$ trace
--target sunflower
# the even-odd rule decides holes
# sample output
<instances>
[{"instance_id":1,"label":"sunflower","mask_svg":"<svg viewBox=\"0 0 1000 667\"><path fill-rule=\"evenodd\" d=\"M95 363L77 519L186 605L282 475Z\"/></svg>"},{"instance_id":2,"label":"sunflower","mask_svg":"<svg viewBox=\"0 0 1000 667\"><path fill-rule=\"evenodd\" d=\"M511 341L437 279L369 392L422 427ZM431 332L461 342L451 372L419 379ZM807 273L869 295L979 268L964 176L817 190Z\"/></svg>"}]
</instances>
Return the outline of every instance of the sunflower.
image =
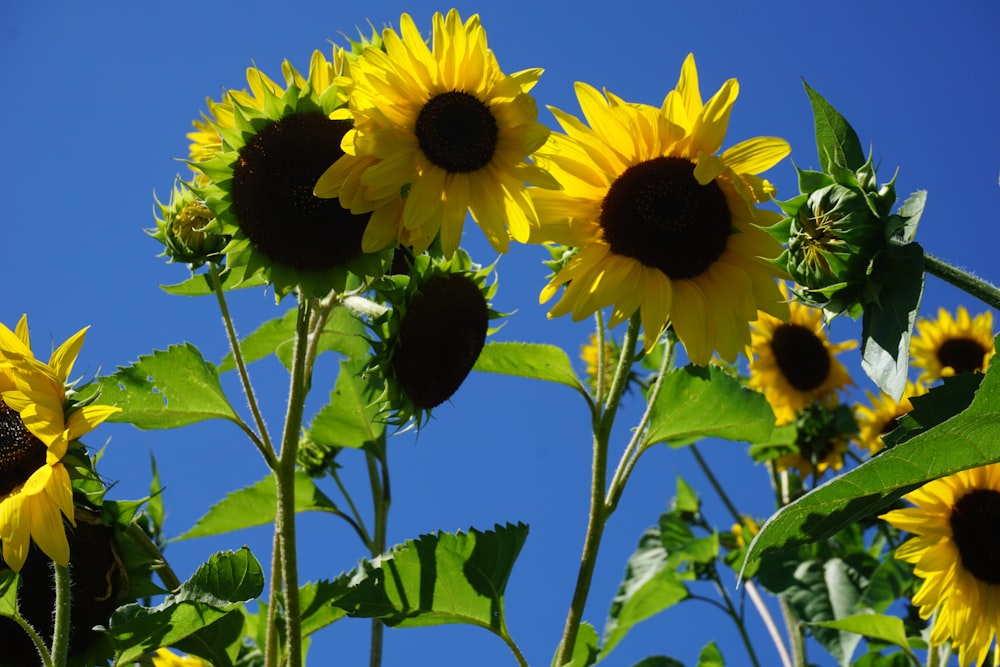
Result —
<instances>
[{"instance_id":1,"label":"sunflower","mask_svg":"<svg viewBox=\"0 0 1000 667\"><path fill-rule=\"evenodd\" d=\"M793 421L795 428L795 439L791 445L791 452L775 458L774 465L777 471L795 470L802 477L812 475L818 479L828 470L839 471L843 466L844 455L847 451L849 442L857 433L857 424L848 406L840 404L835 394L828 399L814 402L798 411Z\"/></svg>"},{"instance_id":2,"label":"sunflower","mask_svg":"<svg viewBox=\"0 0 1000 667\"><path fill-rule=\"evenodd\" d=\"M349 113L355 127L346 133L342 145L346 155L331 165L314 186L318 197L339 197L356 213L376 210L407 192L400 218L394 215L373 215L362 244L365 252L373 252L399 241L421 253L440 231L443 253L449 258L458 246L468 210L498 252L507 252L510 236L523 243L537 218L524 183L557 187L548 175L525 160L545 142L549 130L537 120L537 106L528 93L540 77L541 70L534 69L508 75L501 71L477 14L464 21L454 8L445 16L434 14L432 42L429 48L407 13L400 17L400 33L386 28L382 37L385 51L367 47L360 58L349 63L349 76L336 81L349 97Z\"/></svg>"},{"instance_id":3,"label":"sunflower","mask_svg":"<svg viewBox=\"0 0 1000 667\"><path fill-rule=\"evenodd\" d=\"M853 383L846 369L834 355L857 346L857 342L852 340L834 344L829 341L824 327L822 311L794 301L790 303L788 322L783 321L763 311L751 326L751 353L749 386L764 393L775 414L777 426L793 422L797 412L816 401L832 401L836 404L836 392ZM787 289L782 283L781 292L787 296Z\"/></svg>"},{"instance_id":4,"label":"sunflower","mask_svg":"<svg viewBox=\"0 0 1000 667\"><path fill-rule=\"evenodd\" d=\"M153 667L210 667L210 663L205 661L200 658L192 656L179 656L164 648L159 648L152 658Z\"/></svg>"},{"instance_id":5,"label":"sunflower","mask_svg":"<svg viewBox=\"0 0 1000 667\"><path fill-rule=\"evenodd\" d=\"M917 507L892 511L880 517L893 525L916 535L896 549L895 558L914 564L914 573L924 581L912 601L919 609L921 618L927 619L936 612L930 643L938 646L950 638L958 651L961 667L984 664L990 648L1000 632L1000 491L1000 463L963 471L928 483L905 497ZM1000 647L994 653L993 666L1000 664Z\"/></svg>"},{"instance_id":6,"label":"sunflower","mask_svg":"<svg viewBox=\"0 0 1000 667\"><path fill-rule=\"evenodd\" d=\"M286 86L282 87L256 68L248 68L247 76L250 92L228 92L226 102L211 107L214 119L209 121L221 144L211 144L209 131L200 141L201 154L211 155L206 161L190 163L205 176L195 180L193 189L216 218L203 231L231 237L223 251L228 269L240 271L247 279L259 274L274 287L278 299L298 287L308 296L322 296L334 289L343 290L348 274L381 275L381 257L362 255L360 241L370 214L353 215L337 199L325 200L312 196L313 185L329 164L343 154L340 145L351 121L329 119L330 111L345 104L343 93L332 83L338 67L317 51L312 57L308 79L297 72L287 61L282 65Z\"/></svg>"},{"instance_id":7,"label":"sunflower","mask_svg":"<svg viewBox=\"0 0 1000 667\"><path fill-rule=\"evenodd\" d=\"M392 307L371 323L377 338L373 342L374 354L364 374L383 378L385 383L384 396L393 414L388 421L401 426L414 419L419 427L432 409L446 401L458 390L479 357L490 329L488 321L503 316L490 307L489 302L495 293L498 283L486 284L494 267L478 268L463 250L458 249L451 259L436 259L425 254L414 257L409 273L384 279L386 285L375 287Z\"/></svg>"},{"instance_id":8,"label":"sunflower","mask_svg":"<svg viewBox=\"0 0 1000 667\"><path fill-rule=\"evenodd\" d=\"M928 390L924 383L907 381L903 394L898 402L894 400L888 395L883 393L877 397L871 392L866 390L870 406L856 405L855 410L859 427L858 444L873 454L883 449L885 445L882 436L894 429L898 424L898 419L913 410L910 398L926 394Z\"/></svg>"},{"instance_id":9,"label":"sunflower","mask_svg":"<svg viewBox=\"0 0 1000 667\"><path fill-rule=\"evenodd\" d=\"M780 255L781 246L757 225L775 222L780 216L753 206L771 198L775 188L755 175L771 167L790 152L786 141L775 138L757 138L739 143L717 156L738 91L737 81L731 78L706 104L702 103L693 55L684 61L677 88L668 94L661 108L626 102L606 91L604 95L585 83L576 83L576 93L589 127L568 113L551 109L566 134L553 133L535 160L562 184L563 190L530 190L541 226L531 241L562 244L580 249L541 292L542 303L552 298L563 284L568 286L548 315L552 318L570 313L577 321L600 309L612 306L611 327L640 312L644 333L647 353L669 321L695 364L707 364L714 350L730 363L749 342L748 324L760 309L784 318L787 312L773 279L779 270L767 260Z\"/></svg>"},{"instance_id":10,"label":"sunflower","mask_svg":"<svg viewBox=\"0 0 1000 667\"><path fill-rule=\"evenodd\" d=\"M919 335L911 340L912 364L923 371L920 377L921 381L932 382L941 378L969 372L985 372L994 353L994 345L992 327L992 311L987 311L971 318L964 306L958 306L956 319L944 308L939 308L937 321L921 319L915 324Z\"/></svg>"},{"instance_id":11,"label":"sunflower","mask_svg":"<svg viewBox=\"0 0 1000 667\"><path fill-rule=\"evenodd\" d=\"M120 409L108 406L70 407L67 413L67 379L83 343L86 328L79 331L55 350L47 363L38 362L31 350L26 316L22 316L13 333L0 323L0 537L4 562L15 571L21 571L32 539L50 559L63 566L69 563L69 548L61 514L75 525L71 483L68 472L62 461L73 441L90 431Z\"/></svg>"}]
</instances>

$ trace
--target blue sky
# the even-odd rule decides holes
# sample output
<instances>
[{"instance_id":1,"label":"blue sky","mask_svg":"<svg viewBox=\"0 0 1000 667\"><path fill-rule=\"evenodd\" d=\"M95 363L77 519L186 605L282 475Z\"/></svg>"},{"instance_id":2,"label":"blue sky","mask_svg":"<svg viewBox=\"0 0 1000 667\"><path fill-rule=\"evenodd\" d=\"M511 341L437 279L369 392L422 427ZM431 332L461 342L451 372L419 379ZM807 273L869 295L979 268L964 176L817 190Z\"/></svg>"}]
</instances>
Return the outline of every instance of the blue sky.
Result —
<instances>
[{"instance_id":1,"label":"blue sky","mask_svg":"<svg viewBox=\"0 0 1000 667\"><path fill-rule=\"evenodd\" d=\"M227 346L213 300L169 297L156 286L184 279L184 267L165 264L141 229L152 226L153 191L166 199L176 173L184 174L190 122L227 88L245 88L244 70L252 63L278 79L283 58L304 70L311 52L370 21L396 24L405 10L426 33L432 13L451 7L427 2L261 2L81 3L44 1L0 4L0 127L5 135L0 173L5 279L0 319L10 327L27 311L37 352L92 323L77 372L105 373L174 342L193 341L209 360L221 360ZM792 144L792 161L803 167L817 167L810 109L800 81L804 79L846 115L882 166L882 181L899 165L898 192L929 189L928 205L917 237L929 251L964 265L996 283L1000 166L998 9L990 2L876 2L814 3L536 2L516 1L456 4L463 17L478 11L503 69L545 68L535 94L543 123L554 124L545 104L578 113L571 85L579 79L633 101L657 104L675 83L685 54L694 52L705 97L732 76L741 84L725 147L756 135L780 135ZM390 520L390 544L428 532L523 521L532 529L510 582L506 603L511 632L534 666L550 663L570 599L585 523L591 447L584 404L570 390L521 380L474 374L416 439L405 435L389 443L394 499ZM267 474L258 455L233 427L204 424L173 432L141 432L126 426L104 426L87 440L95 448L111 438L101 472L116 483L115 498L142 497L148 487L150 452L156 456L164 483L168 533L179 535L227 491L250 484ZM630 552L671 498L679 474L705 494L707 517L725 528L729 521L687 452L661 448L643 458L608 529L585 618L600 628ZM576 356L592 325L547 319L536 299L546 273L538 247L515 247L501 261L496 309L513 314L497 338L557 343ZM627 666L654 652L694 663L701 646L715 638L732 666L745 662L736 634L721 614L704 604L688 603L636 628L606 663ZM441 627L387 632L385 664L511 665L504 644L480 629ZM303 579L331 577L354 566L362 550L348 527L330 518L306 515L300 521ZM765 472L742 455L743 444L710 442L701 447L742 509L763 516L773 509ZM183 579L214 551L248 544L266 566L271 533L261 529L170 545L167 556ZM310 651L310 664L366 663L368 623L347 620L318 635ZM244 335L291 306L257 290L232 295L237 326ZM252 365L255 385L271 406L266 417L278 429L287 378L272 359ZM984 308L929 277L922 312L963 303L976 313ZM782 199L796 195L793 162L786 160L768 173ZM311 410L322 405L337 368L331 358L318 367ZM466 225L466 246L484 265L496 258L472 223ZM856 351L842 356L860 388L869 387ZM777 660L758 626L753 628L765 665ZM364 491L360 462L344 458L359 495ZM858 336L854 322L836 322L834 340ZM634 400L620 419L622 436L638 416ZM817 652L810 657L819 664L833 664Z\"/></svg>"}]
</instances>

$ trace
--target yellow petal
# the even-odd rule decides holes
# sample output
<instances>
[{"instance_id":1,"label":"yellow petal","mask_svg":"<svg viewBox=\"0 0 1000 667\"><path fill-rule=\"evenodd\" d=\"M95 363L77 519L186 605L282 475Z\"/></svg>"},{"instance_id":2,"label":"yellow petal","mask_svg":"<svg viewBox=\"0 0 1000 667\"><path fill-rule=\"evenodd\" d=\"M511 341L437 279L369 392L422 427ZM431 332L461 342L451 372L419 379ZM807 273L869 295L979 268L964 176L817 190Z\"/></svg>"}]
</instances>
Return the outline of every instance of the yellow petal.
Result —
<instances>
[{"instance_id":1,"label":"yellow petal","mask_svg":"<svg viewBox=\"0 0 1000 667\"><path fill-rule=\"evenodd\" d=\"M757 137L739 143L727 149L721 156L722 161L736 172L742 174L759 174L771 168L790 153L790 145L783 139L771 137Z\"/></svg>"}]
</instances>

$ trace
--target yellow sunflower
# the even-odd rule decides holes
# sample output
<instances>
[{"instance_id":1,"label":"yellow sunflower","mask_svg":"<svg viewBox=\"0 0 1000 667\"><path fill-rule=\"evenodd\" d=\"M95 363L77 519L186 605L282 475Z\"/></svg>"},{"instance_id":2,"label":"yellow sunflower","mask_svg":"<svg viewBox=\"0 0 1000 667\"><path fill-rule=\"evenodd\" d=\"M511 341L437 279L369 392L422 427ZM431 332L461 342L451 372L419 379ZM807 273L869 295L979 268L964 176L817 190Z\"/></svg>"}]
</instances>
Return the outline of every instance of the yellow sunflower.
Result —
<instances>
[{"instance_id":1,"label":"yellow sunflower","mask_svg":"<svg viewBox=\"0 0 1000 667\"><path fill-rule=\"evenodd\" d=\"M82 329L55 350L47 363L37 361L31 350L26 316L22 316L13 332L0 323L0 486L0 537L4 561L16 572L24 565L31 539L51 559L64 567L69 561L69 548L61 514L75 525L71 486L68 471L61 462L72 442L90 431L120 409L108 406L79 407L68 414L64 412L67 401L66 381L83 343L86 328Z\"/></svg>"},{"instance_id":2,"label":"yellow sunflower","mask_svg":"<svg viewBox=\"0 0 1000 667\"><path fill-rule=\"evenodd\" d=\"M470 212L496 250L506 253L510 237L525 243L537 218L524 183L557 187L543 171L525 160L545 142L549 130L537 120L537 106L528 92L542 74L538 68L507 75L500 68L477 14L464 21L454 8L445 16L434 14L432 42L429 48L409 15L401 15L399 33L387 28L382 35L385 51L368 47L358 59L349 63L349 76L336 81L349 96L349 114L355 125L341 143L346 155L331 165L314 186L318 197L338 197L355 213L375 211L406 192L401 217L373 214L361 245L366 252L373 252L399 242L411 244L418 255L440 232L443 253L450 258L459 244L466 214Z\"/></svg>"},{"instance_id":3,"label":"yellow sunflower","mask_svg":"<svg viewBox=\"0 0 1000 667\"><path fill-rule=\"evenodd\" d=\"M205 661L200 658L192 656L179 656L164 648L160 648L152 658L152 663L154 667L210 667L210 663Z\"/></svg>"},{"instance_id":4,"label":"yellow sunflower","mask_svg":"<svg viewBox=\"0 0 1000 667\"><path fill-rule=\"evenodd\" d=\"M939 308L937 321L923 319L917 320L916 327L919 335L911 339L912 364L923 371L920 377L921 381L932 382L941 378L969 372L985 372L994 353L992 322L992 311L987 311L971 318L964 306L958 306L956 319L944 308Z\"/></svg>"},{"instance_id":5,"label":"yellow sunflower","mask_svg":"<svg viewBox=\"0 0 1000 667\"><path fill-rule=\"evenodd\" d=\"M858 444L873 454L883 449L885 445L882 436L892 430L898 425L897 420L912 410L910 398L926 394L928 390L924 383L907 381L903 394L898 402L894 400L888 395L883 393L877 398L871 391L865 390L871 407L858 404L855 409L859 427Z\"/></svg>"},{"instance_id":6,"label":"yellow sunflower","mask_svg":"<svg viewBox=\"0 0 1000 667\"><path fill-rule=\"evenodd\" d=\"M950 639L958 651L960 666L983 665L1000 629L1000 463L968 470L931 482L904 497L917 507L891 511L881 517L892 525L916 535L896 549L895 558L914 564L914 573L924 581L911 602L918 607L922 618L927 619L936 612L930 639L931 645L939 645ZM994 653L993 666L1000 664L1000 647Z\"/></svg>"},{"instance_id":7,"label":"yellow sunflower","mask_svg":"<svg viewBox=\"0 0 1000 667\"><path fill-rule=\"evenodd\" d=\"M777 426L793 422L797 412L816 401L832 401L836 404L836 391L853 384L848 371L834 355L857 346L857 341L852 340L834 344L829 341L825 330L822 311L791 301L788 322L783 321L763 311L751 326L751 353L749 386L763 393L774 411ZM781 292L787 297L787 288L782 283Z\"/></svg>"},{"instance_id":8,"label":"yellow sunflower","mask_svg":"<svg viewBox=\"0 0 1000 667\"><path fill-rule=\"evenodd\" d=\"M548 315L554 317L570 314L577 321L600 309L612 306L611 327L640 312L648 352L669 321L695 364L707 364L714 350L730 363L749 342L748 324L760 309L785 318L788 313L773 279L780 271L767 260L779 256L781 246L757 225L774 223L780 216L753 206L772 197L775 188L755 175L769 168L789 153L788 143L778 138L756 138L737 144L718 155L739 88L735 79L728 80L707 103L702 103L693 55L684 61L677 88L668 94L661 108L631 103L578 82L575 90L588 125L556 108L551 110L566 134L553 133L535 160L562 184L563 190L530 190L541 226L531 241L562 244L580 249L541 292L541 302L548 301L564 284L567 288Z\"/></svg>"}]
</instances>

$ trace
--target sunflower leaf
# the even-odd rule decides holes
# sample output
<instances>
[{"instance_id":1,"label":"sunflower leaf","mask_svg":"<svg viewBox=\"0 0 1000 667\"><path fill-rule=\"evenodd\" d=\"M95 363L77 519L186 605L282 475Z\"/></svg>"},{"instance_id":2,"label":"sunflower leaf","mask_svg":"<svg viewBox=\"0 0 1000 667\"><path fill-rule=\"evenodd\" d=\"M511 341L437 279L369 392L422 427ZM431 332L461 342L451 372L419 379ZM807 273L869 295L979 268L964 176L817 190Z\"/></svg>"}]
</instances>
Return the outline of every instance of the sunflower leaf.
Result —
<instances>
[{"instance_id":1,"label":"sunflower leaf","mask_svg":"<svg viewBox=\"0 0 1000 667\"><path fill-rule=\"evenodd\" d=\"M504 638L505 628L503 595L513 564L527 537L528 527L519 522L515 525L496 526L491 532L472 529L468 532L428 534L407 542L374 559L362 561L358 568L334 581L334 585L348 584L347 592L332 603L353 617L380 618L390 627L413 627L457 623L483 627Z\"/></svg>"},{"instance_id":2,"label":"sunflower leaf","mask_svg":"<svg viewBox=\"0 0 1000 667\"><path fill-rule=\"evenodd\" d=\"M241 351L246 364L266 357L274 353L287 370L291 368L292 355L296 326L297 309L292 308L283 315L263 324L241 342ZM319 339L318 352L335 351L352 358L364 357L370 347L364 338L365 330L364 324L347 308L336 308L332 313ZM235 369L234 357L230 351L219 365L219 372L225 372Z\"/></svg>"},{"instance_id":3,"label":"sunflower leaf","mask_svg":"<svg viewBox=\"0 0 1000 667\"><path fill-rule=\"evenodd\" d=\"M653 406L648 430L643 441L643 448L664 441L672 447L681 447L706 437L715 437L738 441L759 442L767 441L772 433L774 422L773 412L762 394L742 387L738 381L716 366L688 366L670 371L664 378L661 390ZM712 419L705 419L705 415L712 415Z\"/></svg>"},{"instance_id":4,"label":"sunflower leaf","mask_svg":"<svg viewBox=\"0 0 1000 667\"><path fill-rule=\"evenodd\" d=\"M173 645L176 649L208 660L213 667L231 667L235 662L240 650L244 635L245 617L241 610L237 609L227 613L222 617Z\"/></svg>"},{"instance_id":5,"label":"sunflower leaf","mask_svg":"<svg viewBox=\"0 0 1000 667\"><path fill-rule=\"evenodd\" d=\"M490 342L484 346L473 370L503 374L558 383L568 386L583 392L585 391L564 350L554 345L516 342Z\"/></svg>"},{"instance_id":6,"label":"sunflower leaf","mask_svg":"<svg viewBox=\"0 0 1000 667\"><path fill-rule=\"evenodd\" d=\"M764 555L828 537L847 525L888 510L902 496L931 480L967 469L1000 461L1000 355L996 355L968 407L962 408L961 396L969 396L979 379L975 374L957 378L930 392L938 398L923 401L924 406L934 406L932 418L915 398L911 420L904 418L903 424L920 424L919 428L910 428L905 441L901 441L856 468L825 483L780 510L767 521L750 546L744 568ZM948 404L961 411L951 416L936 413L940 403Z\"/></svg>"},{"instance_id":7,"label":"sunflower leaf","mask_svg":"<svg viewBox=\"0 0 1000 667\"><path fill-rule=\"evenodd\" d=\"M190 278L179 283L167 285L160 285L161 289L169 294L181 296L203 296L215 293L211 281L210 274L204 272L202 273L192 274ZM224 291L260 286L266 284L265 278L258 273L249 278L245 278L244 267L233 267L223 272L220 276L222 285Z\"/></svg>"},{"instance_id":8,"label":"sunflower leaf","mask_svg":"<svg viewBox=\"0 0 1000 667\"><path fill-rule=\"evenodd\" d=\"M865 164L865 156L858 135L845 118L816 91L803 81L814 115L817 147L820 163L824 172L831 173L837 168L855 171Z\"/></svg>"},{"instance_id":9,"label":"sunflower leaf","mask_svg":"<svg viewBox=\"0 0 1000 667\"><path fill-rule=\"evenodd\" d=\"M385 432L385 421L379 418L381 406L375 387L361 376L366 362L358 360L341 361L339 373L329 401L315 416L309 426L309 436L313 443L325 448L342 447L357 448L376 444L383 439Z\"/></svg>"},{"instance_id":10,"label":"sunflower leaf","mask_svg":"<svg viewBox=\"0 0 1000 667\"><path fill-rule=\"evenodd\" d=\"M132 424L141 429L163 429L179 427L209 419L239 420L220 385L217 367L204 359L197 347L189 343L170 345L166 351L159 350L141 358L130 366L120 367L111 376L100 377L100 394L97 403L121 407L122 411L111 416L108 421Z\"/></svg>"},{"instance_id":11,"label":"sunflower leaf","mask_svg":"<svg viewBox=\"0 0 1000 667\"><path fill-rule=\"evenodd\" d=\"M699 655L697 667L725 667L725 662L722 655L715 642L711 641L707 645L703 647Z\"/></svg>"},{"instance_id":12,"label":"sunflower leaf","mask_svg":"<svg viewBox=\"0 0 1000 667\"><path fill-rule=\"evenodd\" d=\"M193 527L172 541L176 541L221 534L242 529L271 523L275 520L276 510L276 495L274 477L269 475L251 486L232 492L210 508L208 512L197 521ZM333 501L319 489L311 478L303 472L297 472L295 478L295 512L317 511L336 512L337 508Z\"/></svg>"},{"instance_id":13,"label":"sunflower leaf","mask_svg":"<svg viewBox=\"0 0 1000 667\"><path fill-rule=\"evenodd\" d=\"M18 616L17 603L17 593L19 574L8 568L0 570L0 616L14 618Z\"/></svg>"},{"instance_id":14,"label":"sunflower leaf","mask_svg":"<svg viewBox=\"0 0 1000 667\"><path fill-rule=\"evenodd\" d=\"M99 628L107 634L116 649L116 664L128 663L159 647L174 644L202 632L263 592L264 577L260 565L247 548L243 547L239 551L214 554L178 591L166 597L163 603L154 607L131 604L121 607L112 614L108 628Z\"/></svg>"},{"instance_id":15,"label":"sunflower leaf","mask_svg":"<svg viewBox=\"0 0 1000 667\"><path fill-rule=\"evenodd\" d=\"M555 667L589 667L597 662L599 652L599 638L597 632L591 624L585 622L580 625L574 645L571 661L556 666L555 660L558 660L558 653L554 658L552 665Z\"/></svg>"},{"instance_id":16,"label":"sunflower leaf","mask_svg":"<svg viewBox=\"0 0 1000 667\"><path fill-rule=\"evenodd\" d=\"M844 633L851 633L889 643L902 648L906 655L912 659L914 665L920 665L919 661L911 649L906 634L903 620L897 617L870 613L861 613L830 621L815 622L810 625L837 630Z\"/></svg>"},{"instance_id":17,"label":"sunflower leaf","mask_svg":"<svg viewBox=\"0 0 1000 667\"><path fill-rule=\"evenodd\" d=\"M904 390L909 368L909 350L911 334L918 312L923 290L924 273L923 250L918 243L910 243L904 246L889 246L876 265L873 281L879 285L876 299L865 304L862 325L862 367L871 379L886 393L898 402Z\"/></svg>"}]
</instances>

